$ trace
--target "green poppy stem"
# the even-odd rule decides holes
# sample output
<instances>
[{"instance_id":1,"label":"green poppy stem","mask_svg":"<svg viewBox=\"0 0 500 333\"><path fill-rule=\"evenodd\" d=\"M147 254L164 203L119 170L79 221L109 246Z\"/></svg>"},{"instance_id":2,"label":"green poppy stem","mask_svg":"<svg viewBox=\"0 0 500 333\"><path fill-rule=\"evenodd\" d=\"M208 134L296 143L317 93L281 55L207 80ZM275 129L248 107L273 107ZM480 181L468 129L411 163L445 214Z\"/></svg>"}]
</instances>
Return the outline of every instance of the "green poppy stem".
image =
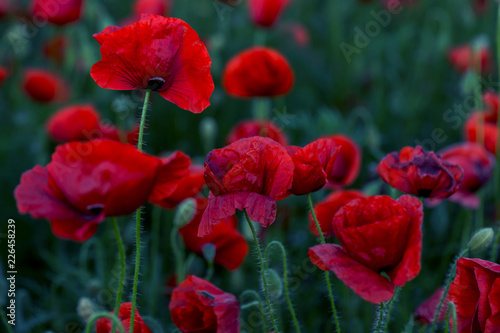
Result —
<instances>
[{"instance_id":1,"label":"green poppy stem","mask_svg":"<svg viewBox=\"0 0 500 333\"><path fill-rule=\"evenodd\" d=\"M270 298L268 288L264 260L258 238L254 227L248 213L244 209L244 213L254 239L255 246L259 260L260 271L264 292L266 303L268 308L269 314L275 333L280 333L279 327Z\"/></svg>"},{"instance_id":2,"label":"green poppy stem","mask_svg":"<svg viewBox=\"0 0 500 333\"><path fill-rule=\"evenodd\" d=\"M284 290L287 303L293 322L295 329L297 333L301 333L301 332L293 305L290 298L288 284L287 260L286 250L281 242L277 241L273 241L267 245L265 252L266 266L266 271L268 268L268 258L270 250L273 245L278 247L281 250L283 263L283 274Z\"/></svg>"},{"instance_id":3,"label":"green poppy stem","mask_svg":"<svg viewBox=\"0 0 500 333\"><path fill-rule=\"evenodd\" d=\"M140 264L141 246L140 236L141 230L141 207L136 210L136 248L135 267L133 284L132 301L130 324L130 328L129 333L133 333L135 317L137 294L139 275ZM148 106L151 90L146 90L144 102L141 115L138 142L137 148L141 153L143 150L143 142L144 130Z\"/></svg>"},{"instance_id":4,"label":"green poppy stem","mask_svg":"<svg viewBox=\"0 0 500 333\"><path fill-rule=\"evenodd\" d=\"M332 289L329 273L326 269L324 272L325 279L327 286L332 311L336 329L336 332L339 333L341 332L338 316L334 299L333 294L333 287ZM317 219L310 194L307 194L308 204L309 202L309 208L314 221L321 240L321 244L326 244L326 242L320 225Z\"/></svg>"}]
</instances>

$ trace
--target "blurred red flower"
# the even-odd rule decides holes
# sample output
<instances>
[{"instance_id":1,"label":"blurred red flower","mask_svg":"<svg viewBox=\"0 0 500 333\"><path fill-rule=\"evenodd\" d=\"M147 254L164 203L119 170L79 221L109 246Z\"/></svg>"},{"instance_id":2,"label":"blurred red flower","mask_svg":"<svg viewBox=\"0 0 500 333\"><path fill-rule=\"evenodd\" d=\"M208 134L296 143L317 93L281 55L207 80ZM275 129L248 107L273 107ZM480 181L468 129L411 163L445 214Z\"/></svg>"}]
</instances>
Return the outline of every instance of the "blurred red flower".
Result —
<instances>
[{"instance_id":1,"label":"blurred red flower","mask_svg":"<svg viewBox=\"0 0 500 333\"><path fill-rule=\"evenodd\" d=\"M288 139L284 133L271 121L259 120L246 120L241 122L234 127L228 136L226 143L230 144L241 139L255 136L268 137L279 143L285 147L288 143Z\"/></svg>"},{"instance_id":2,"label":"blurred red flower","mask_svg":"<svg viewBox=\"0 0 500 333\"><path fill-rule=\"evenodd\" d=\"M250 15L254 23L263 27L268 27L272 26L286 8L290 2L290 0L249 0L248 4L249 4Z\"/></svg>"},{"instance_id":3,"label":"blurred red flower","mask_svg":"<svg viewBox=\"0 0 500 333\"><path fill-rule=\"evenodd\" d=\"M442 160L441 157L432 152L425 152L420 145L415 148L411 147L405 147L399 152L393 152L384 157L377 167L377 170L382 179L391 186L405 193L411 194L422 197L441 199L447 198L458 190L464 175L464 171L460 166L452 164Z\"/></svg>"},{"instance_id":4,"label":"blurred red flower","mask_svg":"<svg viewBox=\"0 0 500 333\"><path fill-rule=\"evenodd\" d=\"M174 208L181 202L186 199L197 195L205 184L203 176L203 167L199 166L191 166L191 161L189 157L183 153L178 151L166 158L162 159L163 168L171 171L163 173L161 178L158 179L154 190L149 197L150 202L163 208L170 209Z\"/></svg>"},{"instance_id":5,"label":"blurred red flower","mask_svg":"<svg viewBox=\"0 0 500 333\"><path fill-rule=\"evenodd\" d=\"M281 25L280 30L285 33L290 34L293 38L295 44L301 47L305 47L309 45L310 39L309 33L305 26L300 23L296 22L288 22L288 23Z\"/></svg>"},{"instance_id":6,"label":"blurred red flower","mask_svg":"<svg viewBox=\"0 0 500 333\"><path fill-rule=\"evenodd\" d=\"M58 102L66 100L69 96L69 90L67 89L67 85L62 79L52 72L40 69L26 69L23 75L22 84L26 93L34 100L41 102Z\"/></svg>"},{"instance_id":7,"label":"blurred red flower","mask_svg":"<svg viewBox=\"0 0 500 333\"><path fill-rule=\"evenodd\" d=\"M143 14L153 14L163 16L168 16L172 5L170 0L135 0L134 5L134 14L139 17Z\"/></svg>"},{"instance_id":8,"label":"blurred red flower","mask_svg":"<svg viewBox=\"0 0 500 333\"><path fill-rule=\"evenodd\" d=\"M333 223L333 219L338 210L346 204L356 199L366 197L362 192L354 190L345 190L347 191L340 190L329 195L327 198L315 205L314 210L323 233L325 237L334 236ZM316 237L319 237L319 234L311 214L309 214L309 222L310 220L309 228Z\"/></svg>"},{"instance_id":9,"label":"blurred red flower","mask_svg":"<svg viewBox=\"0 0 500 333\"><path fill-rule=\"evenodd\" d=\"M439 287L428 299L419 305L414 314L415 320L423 325L427 325L432 324L440 301L442 297L444 290L442 287ZM437 322L443 322L446 318L449 301L448 295L446 295L438 316Z\"/></svg>"},{"instance_id":10,"label":"blurred red flower","mask_svg":"<svg viewBox=\"0 0 500 333\"><path fill-rule=\"evenodd\" d=\"M484 260L479 259L459 258L457 265L456 276L450 287L449 294L450 302L454 303L456 307L458 322L457 332L462 333L471 332L494 333L500 332L500 265Z\"/></svg>"},{"instance_id":11,"label":"blurred red flower","mask_svg":"<svg viewBox=\"0 0 500 333\"><path fill-rule=\"evenodd\" d=\"M9 74L9 73L7 69L7 68L0 66L0 86Z\"/></svg>"},{"instance_id":12,"label":"blurred red flower","mask_svg":"<svg viewBox=\"0 0 500 333\"><path fill-rule=\"evenodd\" d=\"M161 187L163 178L172 177L171 173L183 177L178 171L163 166L160 159L140 152L133 146L106 139L86 142L73 142L58 146L50 162L46 167L36 166L22 175L21 180L14 193L19 213L28 213L34 218L44 218L50 221L54 234L60 238L84 241L90 238L96 231L97 225L107 217L130 214L145 203L157 182Z\"/></svg>"},{"instance_id":13,"label":"blurred red flower","mask_svg":"<svg viewBox=\"0 0 500 333\"><path fill-rule=\"evenodd\" d=\"M485 147L490 153L496 154L497 146L497 138L499 134L497 126L497 123L499 115L499 99L496 93L489 92L483 95L485 110L480 112L474 112L467 120L465 126L465 135L468 142L478 142L477 138L478 132L482 133ZM481 120L483 127L481 131L478 131L478 120Z\"/></svg>"},{"instance_id":14,"label":"blurred red flower","mask_svg":"<svg viewBox=\"0 0 500 333\"><path fill-rule=\"evenodd\" d=\"M179 230L187 249L201 255L203 254L203 246L207 244L213 244L216 250L215 254L214 261L230 270L235 270L242 264L248 252L248 245L244 237L239 233L237 228L238 220L233 216L228 218L222 219L220 223L214 226L212 233L203 237L198 237L197 234L202 216L209 201L204 198L196 198L196 214L190 222Z\"/></svg>"},{"instance_id":15,"label":"blurred red flower","mask_svg":"<svg viewBox=\"0 0 500 333\"><path fill-rule=\"evenodd\" d=\"M356 179L359 174L362 156L360 147L350 138L344 135L339 134L337 135L329 136L328 138L333 140L340 148L333 170L329 177L329 181L326 185L335 188L340 188L351 185Z\"/></svg>"},{"instance_id":16,"label":"blurred red flower","mask_svg":"<svg viewBox=\"0 0 500 333\"><path fill-rule=\"evenodd\" d=\"M101 32L92 36L99 42L102 59L91 67L91 75L95 82L102 88L118 90L148 89L159 92L163 97L181 108L196 113L200 113L210 105L209 99L214 89L212 77L210 73L211 61L206 48L199 38L196 32L186 23L179 19L149 14L143 14L141 20L123 28L109 26Z\"/></svg>"},{"instance_id":17,"label":"blurred red flower","mask_svg":"<svg viewBox=\"0 0 500 333\"><path fill-rule=\"evenodd\" d=\"M236 333L240 331L239 316L239 304L237 299L234 295L224 292L207 281L195 276L188 276L187 279L174 289L169 307L171 314L172 321L181 331L186 333L195 332Z\"/></svg>"},{"instance_id":18,"label":"blurred red flower","mask_svg":"<svg viewBox=\"0 0 500 333\"><path fill-rule=\"evenodd\" d=\"M46 41L43 46L43 52L46 57L50 59L59 64L63 63L64 59L67 42L66 38L61 35Z\"/></svg>"},{"instance_id":19,"label":"blurred red flower","mask_svg":"<svg viewBox=\"0 0 500 333\"><path fill-rule=\"evenodd\" d=\"M269 97L283 95L289 92L293 86L294 78L293 72L286 58L277 51L270 48L260 47L254 47L240 53L231 59L226 66L223 75L223 85L228 94L238 97Z\"/></svg>"},{"instance_id":20,"label":"blurred red flower","mask_svg":"<svg viewBox=\"0 0 500 333\"><path fill-rule=\"evenodd\" d=\"M319 139L309 144L302 148L298 147L288 147L288 151L294 164L294 173L292 187L289 192L295 195L302 195L314 192L322 188L330 180L340 148L332 139Z\"/></svg>"},{"instance_id":21,"label":"blurred red flower","mask_svg":"<svg viewBox=\"0 0 500 333\"><path fill-rule=\"evenodd\" d=\"M474 50L472 46L467 44L468 45L464 45L452 48L448 53L449 60L456 70L462 73L470 69L474 69L479 70L479 66L481 66L481 72L486 72L491 71L492 67L491 53L488 46L482 46L479 50Z\"/></svg>"},{"instance_id":22,"label":"blurred red flower","mask_svg":"<svg viewBox=\"0 0 500 333\"><path fill-rule=\"evenodd\" d=\"M40 20L41 19L45 19L54 24L61 26L79 20L81 13L82 6L83 0L66 0L62 1L46 0L33 0L32 5L32 15Z\"/></svg>"},{"instance_id":23,"label":"blurred red flower","mask_svg":"<svg viewBox=\"0 0 500 333\"><path fill-rule=\"evenodd\" d=\"M101 123L98 111L90 104L84 105L72 105L64 107L52 115L47 122L46 127L49 136L55 141L63 142L80 141L89 141L93 139L99 139L106 138L117 141L127 140L128 143L134 144L136 128L132 129L130 132L126 133L112 125Z\"/></svg>"},{"instance_id":24,"label":"blurred red flower","mask_svg":"<svg viewBox=\"0 0 500 333\"><path fill-rule=\"evenodd\" d=\"M288 191L292 186L294 165L285 148L272 139L259 137L253 137L237 141L221 149L214 150L207 154L205 165L205 180L211 192L210 200L201 220L198 236L208 235L212 230L212 225L217 224L224 218L234 215L236 209L241 210L245 209L251 219L265 227L273 223L276 216L276 201L284 198L289 195Z\"/></svg>"},{"instance_id":25,"label":"blurred red flower","mask_svg":"<svg viewBox=\"0 0 500 333\"><path fill-rule=\"evenodd\" d=\"M118 317L122 324L126 332L130 330L131 314L132 303L122 303L119 310ZM133 333L152 333L148 326L147 326L137 310L135 311L134 326ZM111 333L112 327L112 321L107 318L99 318L96 322L96 333ZM116 329L117 333L118 331L117 327ZM114 311L111 312L113 315Z\"/></svg>"},{"instance_id":26,"label":"blurred red flower","mask_svg":"<svg viewBox=\"0 0 500 333\"><path fill-rule=\"evenodd\" d=\"M442 160L452 164L460 166L464 171L464 176L458 191L448 199L459 203L469 208L477 208L479 205L479 199L474 193L481 188L484 184L490 180L493 175L495 160L495 156L487 151L483 146L475 143L460 143L444 149L440 153Z\"/></svg>"},{"instance_id":27,"label":"blurred red flower","mask_svg":"<svg viewBox=\"0 0 500 333\"><path fill-rule=\"evenodd\" d=\"M341 246L333 244L324 244L315 246L309 249L309 256L314 264L323 270L333 271L337 276L341 280L359 296L372 303L379 303L387 301L393 296L395 286L401 287L420 273L421 263L422 234L421 229L423 217L422 205L419 199L408 195L403 195L396 201L387 196L378 196L356 199L345 205L338 211L333 220L334 233L340 242ZM379 273L383 272L387 274L390 280Z\"/></svg>"}]
</instances>

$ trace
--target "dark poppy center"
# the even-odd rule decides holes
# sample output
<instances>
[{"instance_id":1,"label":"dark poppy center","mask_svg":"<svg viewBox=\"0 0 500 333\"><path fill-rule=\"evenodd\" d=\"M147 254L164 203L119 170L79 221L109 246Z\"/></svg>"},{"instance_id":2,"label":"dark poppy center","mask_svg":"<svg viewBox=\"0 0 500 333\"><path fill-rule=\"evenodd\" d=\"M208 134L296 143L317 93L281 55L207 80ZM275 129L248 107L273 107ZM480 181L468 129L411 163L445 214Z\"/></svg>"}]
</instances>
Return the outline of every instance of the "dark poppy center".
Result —
<instances>
[{"instance_id":1,"label":"dark poppy center","mask_svg":"<svg viewBox=\"0 0 500 333\"><path fill-rule=\"evenodd\" d=\"M418 189L418 196L423 197L429 197L431 194L433 190L431 189Z\"/></svg>"},{"instance_id":2,"label":"dark poppy center","mask_svg":"<svg viewBox=\"0 0 500 333\"><path fill-rule=\"evenodd\" d=\"M146 88L147 89L154 91L157 91L161 89L165 83L165 81L163 78L159 77L155 77L148 80L148 84Z\"/></svg>"},{"instance_id":3,"label":"dark poppy center","mask_svg":"<svg viewBox=\"0 0 500 333\"><path fill-rule=\"evenodd\" d=\"M104 205L102 204L94 204L87 206L87 208L88 212L93 215L100 215L104 208Z\"/></svg>"}]
</instances>

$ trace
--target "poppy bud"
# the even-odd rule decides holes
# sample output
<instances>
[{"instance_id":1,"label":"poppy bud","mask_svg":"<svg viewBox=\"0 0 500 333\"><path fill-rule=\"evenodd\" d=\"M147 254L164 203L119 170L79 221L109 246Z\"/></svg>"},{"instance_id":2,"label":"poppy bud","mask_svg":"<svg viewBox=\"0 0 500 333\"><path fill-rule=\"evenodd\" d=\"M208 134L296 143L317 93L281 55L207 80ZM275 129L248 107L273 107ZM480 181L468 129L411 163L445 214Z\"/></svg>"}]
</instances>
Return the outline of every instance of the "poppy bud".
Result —
<instances>
[{"instance_id":1,"label":"poppy bud","mask_svg":"<svg viewBox=\"0 0 500 333\"><path fill-rule=\"evenodd\" d=\"M94 305L90 299L86 297L83 297L79 299L77 306L77 313L80 318L85 322L88 322L90 318L95 312Z\"/></svg>"},{"instance_id":2,"label":"poppy bud","mask_svg":"<svg viewBox=\"0 0 500 333\"><path fill-rule=\"evenodd\" d=\"M271 298L275 299L279 299L283 294L283 284L281 279L277 272L273 269L267 269L265 273L266 281L267 285L270 295Z\"/></svg>"},{"instance_id":3,"label":"poppy bud","mask_svg":"<svg viewBox=\"0 0 500 333\"><path fill-rule=\"evenodd\" d=\"M214 146L214 143L217 135L218 129L217 123L214 118L210 117L207 117L201 120L199 127L200 135L203 143L210 149Z\"/></svg>"},{"instance_id":4,"label":"poppy bud","mask_svg":"<svg viewBox=\"0 0 500 333\"><path fill-rule=\"evenodd\" d=\"M216 253L216 247L215 245L211 243L206 243L208 244L203 245L202 250L203 255L206 261L213 264Z\"/></svg>"},{"instance_id":5,"label":"poppy bud","mask_svg":"<svg viewBox=\"0 0 500 333\"><path fill-rule=\"evenodd\" d=\"M472 237L468 244L468 248L472 251L479 251L485 249L491 245L494 235L493 229L491 228L483 228L476 232Z\"/></svg>"},{"instance_id":6,"label":"poppy bud","mask_svg":"<svg viewBox=\"0 0 500 333\"><path fill-rule=\"evenodd\" d=\"M185 226L188 222L192 220L195 214L196 210L196 203L194 199L193 198L189 198L180 203L176 211L174 218L174 225L178 228Z\"/></svg>"}]
</instances>

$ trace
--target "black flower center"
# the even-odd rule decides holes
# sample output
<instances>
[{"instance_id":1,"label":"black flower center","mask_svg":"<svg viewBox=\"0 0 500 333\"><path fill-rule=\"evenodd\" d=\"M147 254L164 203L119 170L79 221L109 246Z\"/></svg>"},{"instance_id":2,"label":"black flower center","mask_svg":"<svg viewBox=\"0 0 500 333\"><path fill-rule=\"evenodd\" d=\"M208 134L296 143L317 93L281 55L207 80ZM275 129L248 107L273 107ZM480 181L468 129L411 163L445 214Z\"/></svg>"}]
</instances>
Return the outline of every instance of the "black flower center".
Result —
<instances>
[{"instance_id":1,"label":"black flower center","mask_svg":"<svg viewBox=\"0 0 500 333\"><path fill-rule=\"evenodd\" d=\"M104 207L104 205L102 204L94 204L87 206L87 208L88 212L93 215L98 215L103 211Z\"/></svg>"},{"instance_id":2,"label":"black flower center","mask_svg":"<svg viewBox=\"0 0 500 333\"><path fill-rule=\"evenodd\" d=\"M165 83L165 81L163 78L159 77L155 77L148 80L148 84L146 88L147 89L154 91L157 91L161 89Z\"/></svg>"}]
</instances>

